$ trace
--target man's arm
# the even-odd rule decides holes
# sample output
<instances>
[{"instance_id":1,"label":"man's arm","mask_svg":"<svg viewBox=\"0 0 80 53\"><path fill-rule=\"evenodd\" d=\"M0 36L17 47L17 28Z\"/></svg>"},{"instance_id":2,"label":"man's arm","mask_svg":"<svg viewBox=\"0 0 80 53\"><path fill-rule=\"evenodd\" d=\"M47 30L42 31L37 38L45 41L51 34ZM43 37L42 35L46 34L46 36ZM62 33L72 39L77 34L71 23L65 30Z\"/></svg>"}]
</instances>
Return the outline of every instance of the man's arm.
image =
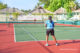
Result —
<instances>
[{"instance_id":1,"label":"man's arm","mask_svg":"<svg viewBox=\"0 0 80 53\"><path fill-rule=\"evenodd\" d=\"M55 23L53 21L53 27L55 27Z\"/></svg>"}]
</instances>

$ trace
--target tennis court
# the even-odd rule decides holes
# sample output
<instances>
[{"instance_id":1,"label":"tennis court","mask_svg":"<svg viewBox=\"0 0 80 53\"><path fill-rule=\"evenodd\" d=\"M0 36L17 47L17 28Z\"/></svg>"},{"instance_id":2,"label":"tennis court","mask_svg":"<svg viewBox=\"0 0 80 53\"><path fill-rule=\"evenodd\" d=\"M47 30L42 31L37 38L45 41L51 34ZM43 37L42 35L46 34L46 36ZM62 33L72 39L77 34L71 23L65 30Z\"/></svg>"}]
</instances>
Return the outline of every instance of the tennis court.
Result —
<instances>
[{"instance_id":1,"label":"tennis court","mask_svg":"<svg viewBox=\"0 0 80 53\"><path fill-rule=\"evenodd\" d=\"M44 24L14 24L15 32L15 38L16 42L29 41L45 41L46 32L46 28L45 28ZM58 41L59 40L73 40L80 39L80 28L68 26L55 25L55 30L54 28L55 32L55 35ZM53 40L51 36L50 35L50 40Z\"/></svg>"},{"instance_id":2,"label":"tennis court","mask_svg":"<svg viewBox=\"0 0 80 53\"><path fill-rule=\"evenodd\" d=\"M80 26L73 25L59 24L55 24L55 35L57 39L59 44L61 45L57 46L56 46L54 41L51 40L53 40L51 36L50 37L49 46L46 47L45 44L46 43L45 40L46 32L46 28L45 28L43 23L10 23L8 27L7 24L9 23L1 23L0 26L1 30L0 31L1 36L0 34L0 41L1 39L0 44L0 53L80 53L80 39L79 41L80 37L80 31L79 33L80 29Z\"/></svg>"}]
</instances>

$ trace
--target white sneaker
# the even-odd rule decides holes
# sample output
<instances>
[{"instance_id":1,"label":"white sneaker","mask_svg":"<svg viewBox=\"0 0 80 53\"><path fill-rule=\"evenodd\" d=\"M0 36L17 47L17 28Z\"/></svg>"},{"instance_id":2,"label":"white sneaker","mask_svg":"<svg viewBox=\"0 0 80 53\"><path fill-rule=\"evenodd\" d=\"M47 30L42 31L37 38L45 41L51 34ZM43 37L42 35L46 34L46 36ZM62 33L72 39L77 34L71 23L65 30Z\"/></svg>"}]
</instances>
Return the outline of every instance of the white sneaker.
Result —
<instances>
[{"instance_id":1,"label":"white sneaker","mask_svg":"<svg viewBox=\"0 0 80 53\"><path fill-rule=\"evenodd\" d=\"M49 46L48 43L44 46Z\"/></svg>"},{"instance_id":2,"label":"white sneaker","mask_svg":"<svg viewBox=\"0 0 80 53\"><path fill-rule=\"evenodd\" d=\"M58 42L57 44L56 42L56 46L59 46Z\"/></svg>"}]
</instances>

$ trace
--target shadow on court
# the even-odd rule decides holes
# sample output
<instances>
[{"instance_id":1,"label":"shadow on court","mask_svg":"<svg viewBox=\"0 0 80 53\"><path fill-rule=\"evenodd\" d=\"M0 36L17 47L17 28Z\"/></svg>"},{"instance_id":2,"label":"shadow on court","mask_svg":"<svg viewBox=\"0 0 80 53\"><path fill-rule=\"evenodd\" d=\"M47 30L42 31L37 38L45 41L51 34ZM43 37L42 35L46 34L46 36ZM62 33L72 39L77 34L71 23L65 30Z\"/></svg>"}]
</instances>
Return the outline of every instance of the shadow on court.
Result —
<instances>
[{"instance_id":1,"label":"shadow on court","mask_svg":"<svg viewBox=\"0 0 80 53\"><path fill-rule=\"evenodd\" d=\"M73 44L80 43L80 40L72 40L72 41L60 43L59 45L71 44Z\"/></svg>"},{"instance_id":2,"label":"shadow on court","mask_svg":"<svg viewBox=\"0 0 80 53\"><path fill-rule=\"evenodd\" d=\"M46 51L50 53L54 53L54 52L47 48L48 47L42 44L42 43L38 41L37 43L39 43ZM49 44L49 46L50 46L50 45Z\"/></svg>"},{"instance_id":3,"label":"shadow on court","mask_svg":"<svg viewBox=\"0 0 80 53\"><path fill-rule=\"evenodd\" d=\"M71 40L73 41L68 41L64 42L60 41L62 42L59 42L59 46L69 44L73 44L80 43L80 40ZM49 46L52 46L57 44L55 43L53 44L49 44Z\"/></svg>"},{"instance_id":4,"label":"shadow on court","mask_svg":"<svg viewBox=\"0 0 80 53\"><path fill-rule=\"evenodd\" d=\"M8 30L0 30L0 32L6 32Z\"/></svg>"}]
</instances>

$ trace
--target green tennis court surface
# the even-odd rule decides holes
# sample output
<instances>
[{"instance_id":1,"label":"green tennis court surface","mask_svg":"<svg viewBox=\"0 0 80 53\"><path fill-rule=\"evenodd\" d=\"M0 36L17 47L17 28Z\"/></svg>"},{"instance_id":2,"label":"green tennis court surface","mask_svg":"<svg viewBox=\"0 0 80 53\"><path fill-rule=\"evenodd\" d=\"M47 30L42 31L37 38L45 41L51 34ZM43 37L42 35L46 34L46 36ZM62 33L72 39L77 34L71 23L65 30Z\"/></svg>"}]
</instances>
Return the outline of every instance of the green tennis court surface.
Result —
<instances>
[{"instance_id":1,"label":"green tennis court surface","mask_svg":"<svg viewBox=\"0 0 80 53\"><path fill-rule=\"evenodd\" d=\"M15 39L17 42L28 41L41 41L45 40L46 32L46 27L45 29L44 24L14 24L15 32ZM73 40L80 39L80 28L75 27L71 27L65 26L55 25L55 35L58 41L59 40ZM48 39L53 40L51 36L50 37L50 38Z\"/></svg>"}]
</instances>

